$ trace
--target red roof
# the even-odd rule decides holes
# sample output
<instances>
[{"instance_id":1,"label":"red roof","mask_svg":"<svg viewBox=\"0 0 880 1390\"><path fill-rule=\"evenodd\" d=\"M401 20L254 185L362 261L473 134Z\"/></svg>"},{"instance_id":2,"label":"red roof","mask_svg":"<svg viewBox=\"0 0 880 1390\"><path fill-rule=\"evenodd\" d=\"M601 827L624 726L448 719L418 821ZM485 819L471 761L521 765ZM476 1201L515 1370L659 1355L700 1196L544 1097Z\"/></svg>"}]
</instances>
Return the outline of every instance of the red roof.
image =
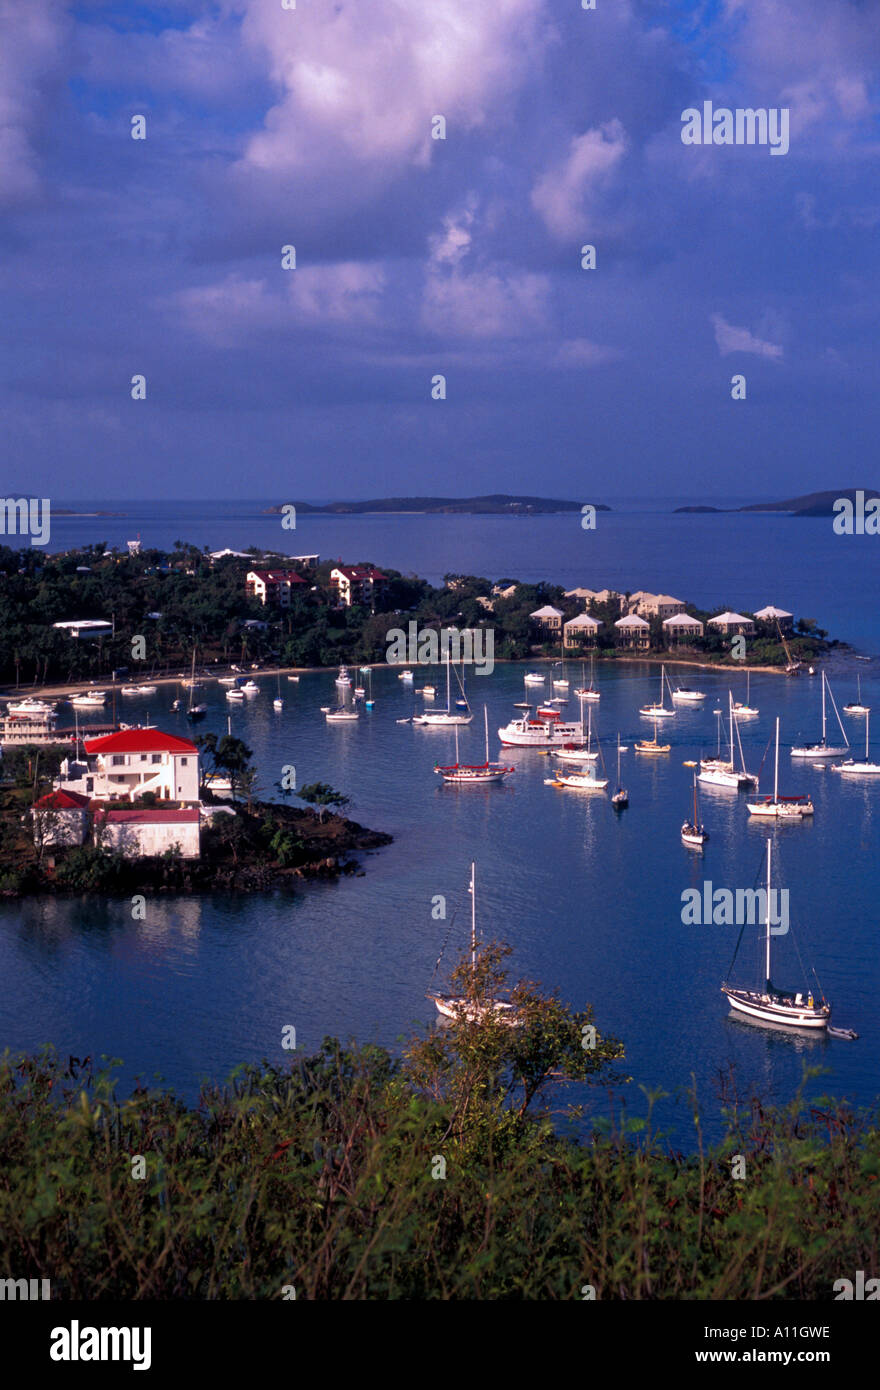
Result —
<instances>
[{"instance_id":1,"label":"red roof","mask_svg":"<svg viewBox=\"0 0 880 1390\"><path fill-rule=\"evenodd\" d=\"M34 803L34 807L58 809L83 809L89 805L90 797L74 792L61 789L56 789L40 798Z\"/></svg>"},{"instance_id":2,"label":"red roof","mask_svg":"<svg viewBox=\"0 0 880 1390\"><path fill-rule=\"evenodd\" d=\"M125 753L160 752L194 754L198 751L195 744L188 740L154 729L130 729L90 739L84 739L84 747L87 754L108 753Z\"/></svg>"},{"instance_id":3,"label":"red roof","mask_svg":"<svg viewBox=\"0 0 880 1390\"><path fill-rule=\"evenodd\" d=\"M286 581L292 583L298 583L302 584L306 582L300 574L294 570L266 570L260 569L249 571L265 583L273 583Z\"/></svg>"},{"instance_id":4,"label":"red roof","mask_svg":"<svg viewBox=\"0 0 880 1390\"><path fill-rule=\"evenodd\" d=\"M369 580L383 580L387 577L375 567L357 566L348 566L338 565L334 567L338 571L350 581Z\"/></svg>"},{"instance_id":5,"label":"red roof","mask_svg":"<svg viewBox=\"0 0 880 1390\"><path fill-rule=\"evenodd\" d=\"M198 809L181 809L145 808L143 809L104 809L100 814L103 821L120 824L132 823L137 824L166 823L197 823L201 817Z\"/></svg>"}]
</instances>

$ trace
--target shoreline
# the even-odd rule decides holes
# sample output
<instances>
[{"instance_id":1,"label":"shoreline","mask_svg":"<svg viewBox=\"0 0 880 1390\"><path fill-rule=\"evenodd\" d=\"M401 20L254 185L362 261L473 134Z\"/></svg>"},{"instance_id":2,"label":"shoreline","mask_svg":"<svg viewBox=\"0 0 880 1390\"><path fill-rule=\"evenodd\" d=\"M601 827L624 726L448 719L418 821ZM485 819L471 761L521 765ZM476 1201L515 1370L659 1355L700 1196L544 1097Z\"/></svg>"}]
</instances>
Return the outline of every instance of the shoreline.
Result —
<instances>
[{"instance_id":1,"label":"shoreline","mask_svg":"<svg viewBox=\"0 0 880 1390\"><path fill-rule=\"evenodd\" d=\"M650 653L597 657L597 664L613 665L621 663L662 664L732 672L750 671L769 674L787 675L784 666L703 661ZM110 697L115 686L118 695L123 684L134 684L138 678L129 676L123 681L102 680L96 677L86 681L46 685L33 684L0 689L0 700L15 700L46 697L60 699L92 689L105 689ZM221 668L220 675L235 674L245 678L259 679L280 676L328 673L338 669L338 663L329 666L291 667L275 667L232 673L226 668ZM532 665L559 663L560 658L551 656L531 656L519 658L496 658L494 666L515 664ZM188 672L173 676L143 676L141 682L161 686L179 685L190 676ZM392 670L401 663L377 662L363 663L365 669L377 670L386 668ZM199 678L203 685L219 682L220 674L207 673ZM422 670L442 669L443 663L425 663ZM586 657L565 657L566 664L577 665ZM817 666L829 653L824 653L812 659ZM853 651L846 643L838 642L836 648ZM120 699L148 699L149 696L128 697L120 695ZM409 663L414 670L420 663ZM804 672L809 663L803 662Z\"/></svg>"}]
</instances>

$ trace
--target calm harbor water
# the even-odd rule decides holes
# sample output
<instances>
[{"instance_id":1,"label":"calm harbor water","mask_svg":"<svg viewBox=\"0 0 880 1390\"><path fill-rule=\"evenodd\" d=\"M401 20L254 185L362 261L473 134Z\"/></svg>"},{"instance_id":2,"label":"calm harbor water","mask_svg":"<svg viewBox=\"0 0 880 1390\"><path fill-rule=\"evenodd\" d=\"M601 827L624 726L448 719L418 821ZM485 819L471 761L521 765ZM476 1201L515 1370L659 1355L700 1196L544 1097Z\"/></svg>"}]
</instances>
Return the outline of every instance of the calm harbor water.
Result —
<instances>
[{"instance_id":1,"label":"calm harbor water","mask_svg":"<svg viewBox=\"0 0 880 1390\"><path fill-rule=\"evenodd\" d=\"M300 785L320 778L353 796L352 817L394 835L394 844L364 859L365 873L288 896L156 898L145 922L132 922L128 902L42 899L0 904L0 1040L15 1050L53 1041L63 1053L124 1058L126 1078L162 1076L192 1097L204 1077L223 1078L239 1062L267 1057L282 1062L281 1027L293 1023L301 1048L312 1049L328 1034L397 1046L404 1035L435 1022L425 992L453 915L446 960L467 944L467 877L472 856L477 864L479 931L512 944L514 973L557 987L573 1004L593 1003L599 1026L626 1041L630 1109L644 1108L638 1084L667 1091L659 1116L677 1143L691 1147L694 1127L681 1093L693 1077L710 1108L721 1077L732 1065L740 1094L787 1100L809 1064L828 1069L814 1088L868 1103L876 1097L880 1017L880 956L877 945L879 787L791 763L788 746L819 731L819 679L755 675L750 695L761 716L740 726L747 760L771 790L773 717L782 716L782 793L810 791L817 807L813 821L773 831L778 881L791 893L791 918L801 953L815 968L839 1023L859 1030L857 1043L805 1038L732 1021L720 992L739 927L682 925L681 895L689 887L750 888L759 874L767 830L749 821L742 794L704 789L701 808L712 837L702 856L683 848L678 833L691 801L691 772L682 762L715 747L715 706L726 705L728 676L705 671L681 673L711 697L661 726L670 756L643 760L631 748L646 724L636 711L657 689L657 668L621 664L596 667L602 698L595 713L612 777L615 735L630 745L622 767L631 807L617 818L607 797L547 788L549 760L532 750L509 751L518 771L505 786L457 789L440 785L432 766L454 756L453 734L395 723L420 703L388 669L374 675L375 709L350 726L327 726L319 708L334 698L332 672L284 684L285 710L273 711L274 681L263 680L263 694L232 712L233 729L251 744L265 795L292 762ZM672 515L673 500L600 513L596 532L584 532L578 516L302 518L295 534L261 513L262 503L86 504L126 510L126 519L53 518L52 550L98 540L171 546L178 537L212 548L278 545L284 552L366 559L438 580L449 571L625 589L650 588L705 604L753 609L770 601L809 617L875 658L880 652L875 538L834 536L830 521L747 515ZM493 757L499 752L496 731L524 695L522 665L510 664L469 682L476 718L461 734L462 759L482 758L482 705L488 705ZM858 673L864 700L880 713L879 665L842 654L827 665L839 705L854 697ZM130 717L185 732L167 691L130 707ZM792 937L779 938L774 975L780 983L802 983ZM206 730L225 731L228 709L220 686L208 685ZM740 959L744 983L753 979L756 945L748 928ZM447 922L431 919L434 895L448 898ZM850 739L858 746L864 722L849 718Z\"/></svg>"},{"instance_id":2,"label":"calm harbor water","mask_svg":"<svg viewBox=\"0 0 880 1390\"><path fill-rule=\"evenodd\" d=\"M858 1029L858 1042L806 1038L732 1021L720 992L739 928L681 924L682 890L692 887L750 888L759 877L767 830L749 821L743 794L703 791L701 808L712 837L702 856L681 846L679 829L691 802L691 772L682 762L715 747L715 707L726 700L728 677L702 670L687 677L710 692L702 707L682 707L661 729L673 752L664 758L640 759L631 745L651 727L637 708L657 691L657 667L623 664L596 668L602 699L594 712L612 779L616 734L630 747L622 763L631 807L616 817L607 796L561 791L544 785L551 761L534 750L506 750L517 769L508 786L457 788L442 786L432 767L454 755L453 733L395 723L421 704L390 669L374 673L375 708L350 726L327 726L318 708L333 698L333 672L284 683L285 709L273 711L274 681L232 715L233 729L253 746L265 793L292 762L300 785L321 778L353 796L352 817L394 834L394 844L364 859L365 876L307 888L296 896L159 898L149 903L147 921L132 922L128 902L35 900L0 906L0 1012L4 1044L29 1049L51 1039L64 1052L124 1058L126 1077L162 1075L192 1097L202 1077L224 1077L239 1062L267 1057L283 1063L281 1027L294 1023L300 1046L311 1050L328 1034L398 1046L402 1036L435 1020L425 992L453 915L446 959L467 946L469 861L477 861L479 932L511 943L515 973L556 987L574 1004L593 1003L599 1027L624 1038L633 1081L669 1092L659 1115L676 1142L690 1146L694 1132L681 1093L692 1077L710 1108L721 1076L733 1065L739 1091L785 1100L797 1086L805 1063L829 1069L815 1088L869 1103L876 1094L880 1007L877 925L879 788L791 762L787 745L818 730L819 680L753 675L750 698L761 714L741 727L747 764L772 779L772 752L766 752L777 712L783 719L782 792L811 791L817 809L813 821L772 832L780 885L790 889L792 921L802 956L815 967L838 1022ZM488 705L493 757L498 749L497 730L523 696L523 665L511 663L469 683L477 718L460 734L462 759L482 757L482 705ZM871 664L843 658L828 667L839 705L853 696L858 671L865 701L880 709L880 683ZM170 712L168 691L130 707L183 733L186 720ZM798 985L802 980L791 936L778 938L777 981ZM228 710L221 687L208 685L206 729L225 730ZM747 928L739 978L752 983L757 935ZM431 919L435 894L448 898L447 922ZM863 720L848 719L850 738L864 737ZM627 1105L640 1112L644 1100L634 1084Z\"/></svg>"}]
</instances>

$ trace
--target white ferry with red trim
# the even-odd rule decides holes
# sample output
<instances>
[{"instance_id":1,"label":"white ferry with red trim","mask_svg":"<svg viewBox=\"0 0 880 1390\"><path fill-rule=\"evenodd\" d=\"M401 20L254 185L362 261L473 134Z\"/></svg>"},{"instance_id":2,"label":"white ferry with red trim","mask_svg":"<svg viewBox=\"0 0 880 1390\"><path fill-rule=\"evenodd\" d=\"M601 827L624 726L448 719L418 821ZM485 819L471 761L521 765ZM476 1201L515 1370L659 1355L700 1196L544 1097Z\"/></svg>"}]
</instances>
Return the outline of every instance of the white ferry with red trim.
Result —
<instances>
[{"instance_id":1,"label":"white ferry with red trim","mask_svg":"<svg viewBox=\"0 0 880 1390\"><path fill-rule=\"evenodd\" d=\"M553 747L558 746L581 747L587 742L582 722L563 722L559 709L539 706L534 717L527 713L520 718L514 719L497 731L503 746L540 747Z\"/></svg>"}]
</instances>

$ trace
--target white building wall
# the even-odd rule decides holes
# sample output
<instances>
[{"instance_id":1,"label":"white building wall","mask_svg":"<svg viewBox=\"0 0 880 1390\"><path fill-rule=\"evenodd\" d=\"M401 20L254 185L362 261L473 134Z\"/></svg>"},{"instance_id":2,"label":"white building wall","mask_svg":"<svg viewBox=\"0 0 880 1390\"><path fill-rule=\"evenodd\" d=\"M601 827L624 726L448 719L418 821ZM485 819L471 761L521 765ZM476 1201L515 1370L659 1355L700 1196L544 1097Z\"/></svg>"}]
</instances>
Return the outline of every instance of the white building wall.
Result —
<instances>
[{"instance_id":1,"label":"white building wall","mask_svg":"<svg viewBox=\"0 0 880 1390\"><path fill-rule=\"evenodd\" d=\"M179 845L183 858L198 858L200 854L200 827L198 822L188 823L157 823L108 823L102 828L101 842L108 849L118 849L130 857L143 857L160 855Z\"/></svg>"}]
</instances>

